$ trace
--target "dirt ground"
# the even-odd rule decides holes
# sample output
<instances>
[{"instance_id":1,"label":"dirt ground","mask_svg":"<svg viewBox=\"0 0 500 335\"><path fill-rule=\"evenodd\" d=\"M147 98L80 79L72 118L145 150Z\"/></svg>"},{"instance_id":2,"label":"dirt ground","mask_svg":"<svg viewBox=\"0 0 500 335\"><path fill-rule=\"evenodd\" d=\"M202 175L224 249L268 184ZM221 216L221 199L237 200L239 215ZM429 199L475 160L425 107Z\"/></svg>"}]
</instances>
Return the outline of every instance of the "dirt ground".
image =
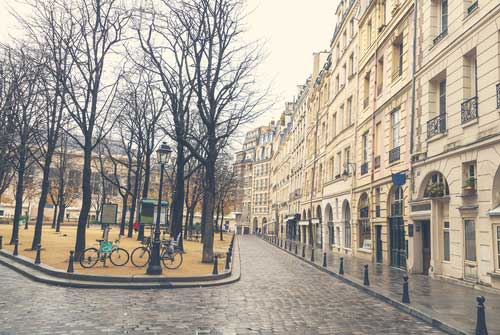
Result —
<instances>
[{"instance_id":1,"label":"dirt ground","mask_svg":"<svg viewBox=\"0 0 500 335\"><path fill-rule=\"evenodd\" d=\"M69 251L74 249L76 233L76 227L61 227L61 232L57 233L48 226L43 226L42 241L41 262L56 268L66 270L68 266ZM183 263L179 269L171 270L164 268L163 275L179 277L184 276L208 275L212 273L213 264L201 264L202 243L193 241L184 241L185 254L183 256ZM146 274L146 268L135 268L131 262L121 267L114 266L107 259L105 268L101 261L90 269L83 268L75 260L74 267L76 273L103 275L142 275ZM27 231L21 226L19 232L19 254L35 260L36 251L27 250L31 247L34 229L31 225ZM225 254L229 246L230 235L224 235L224 241L219 241L218 233L214 239L214 252L224 256L219 258L219 271L223 270L225 263ZM98 247L96 240L102 238L102 230L98 226L87 228L86 239L86 247ZM14 246L9 244L12 231L12 225L0 225L0 236L3 236L3 248L12 251ZM131 254L133 249L141 245L134 233L134 238L121 237L119 245ZM109 242L118 239L119 227L113 227L109 234ZM147 237L150 232L145 232Z\"/></svg>"}]
</instances>

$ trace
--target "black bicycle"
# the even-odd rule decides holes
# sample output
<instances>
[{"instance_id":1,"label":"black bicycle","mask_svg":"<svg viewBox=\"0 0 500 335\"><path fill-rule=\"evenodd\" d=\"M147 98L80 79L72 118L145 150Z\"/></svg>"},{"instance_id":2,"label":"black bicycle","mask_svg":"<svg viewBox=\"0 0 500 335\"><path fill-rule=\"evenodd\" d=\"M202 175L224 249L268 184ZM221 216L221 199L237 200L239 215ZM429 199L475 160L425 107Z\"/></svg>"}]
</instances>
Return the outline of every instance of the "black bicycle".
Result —
<instances>
[{"instance_id":1,"label":"black bicycle","mask_svg":"<svg viewBox=\"0 0 500 335\"><path fill-rule=\"evenodd\" d=\"M183 255L180 251L178 247L178 243L179 237L177 241L162 239L161 242L161 248L160 250L161 260L163 264L166 268L171 270L179 268L182 264L183 260ZM132 251L131 256L131 261L134 266L139 267L145 267L149 262L151 258L152 243L152 239L149 237L142 242L143 245L136 248Z\"/></svg>"}]
</instances>

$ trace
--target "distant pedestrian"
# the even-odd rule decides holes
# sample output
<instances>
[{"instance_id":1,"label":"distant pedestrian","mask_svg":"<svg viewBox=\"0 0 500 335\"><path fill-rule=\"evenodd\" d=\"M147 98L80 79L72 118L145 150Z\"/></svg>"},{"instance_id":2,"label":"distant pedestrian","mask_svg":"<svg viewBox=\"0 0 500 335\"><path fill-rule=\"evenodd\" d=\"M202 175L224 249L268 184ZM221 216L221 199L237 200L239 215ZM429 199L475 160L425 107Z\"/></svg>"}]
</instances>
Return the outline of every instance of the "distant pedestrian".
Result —
<instances>
[{"instance_id":1,"label":"distant pedestrian","mask_svg":"<svg viewBox=\"0 0 500 335\"><path fill-rule=\"evenodd\" d=\"M139 228L139 222L137 221L136 220L133 224L133 228L135 232L138 232Z\"/></svg>"}]
</instances>

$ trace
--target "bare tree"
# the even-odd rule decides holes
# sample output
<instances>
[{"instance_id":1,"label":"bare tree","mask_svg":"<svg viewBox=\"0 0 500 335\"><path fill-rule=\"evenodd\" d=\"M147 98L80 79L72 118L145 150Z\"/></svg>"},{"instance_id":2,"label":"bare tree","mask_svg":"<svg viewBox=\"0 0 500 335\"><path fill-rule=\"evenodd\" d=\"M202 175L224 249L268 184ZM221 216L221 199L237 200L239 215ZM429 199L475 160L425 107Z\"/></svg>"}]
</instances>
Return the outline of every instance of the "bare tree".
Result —
<instances>
[{"instance_id":1,"label":"bare tree","mask_svg":"<svg viewBox=\"0 0 500 335\"><path fill-rule=\"evenodd\" d=\"M238 183L238 177L231 164L232 160L228 154L222 155L223 159L219 160L219 164L217 166L216 180L217 182L217 190L216 194L217 204L216 228L221 214L221 220L219 226L220 240L223 241L223 225L225 213L225 205L227 200L232 196L233 192L237 189Z\"/></svg>"},{"instance_id":2,"label":"bare tree","mask_svg":"<svg viewBox=\"0 0 500 335\"><path fill-rule=\"evenodd\" d=\"M13 138L13 132L11 119L12 115L10 110L11 106L11 102L14 96L15 83L12 79L6 60L5 55L1 55L0 58L0 199L9 186L14 174L14 171L9 161L12 154L10 151L12 147L11 142Z\"/></svg>"},{"instance_id":3,"label":"bare tree","mask_svg":"<svg viewBox=\"0 0 500 335\"><path fill-rule=\"evenodd\" d=\"M57 55L62 50L68 53L68 67L58 69L62 74L59 79L61 86L65 93L63 101L68 113L72 120L71 128L66 131L83 151L82 198L82 205L79 216L75 250L77 257L85 247L85 234L87 222L92 200L91 184L92 170L92 152L111 130L115 120L113 103L120 76L116 66L112 66L110 59L119 43L122 42L124 30L129 18L129 13L120 4L118 0L75 0L71 1L57 0L31 0L34 11L32 22L42 29L49 30L61 38L62 44L49 45Z\"/></svg>"},{"instance_id":4,"label":"bare tree","mask_svg":"<svg viewBox=\"0 0 500 335\"><path fill-rule=\"evenodd\" d=\"M243 41L243 2L238 0L192 0L183 2L182 13L178 17L193 41L190 51L189 62L194 68L193 86L196 96L196 108L200 119L203 137L195 133L188 135L186 140L180 139L183 143L204 167L206 187L203 198L202 220L203 238L203 262L213 261L214 218L216 183L216 164L220 153L226 146L231 137L241 125L255 119L259 114L265 93L256 90L254 73L262 58L259 44ZM202 147L202 154L200 154L197 146Z\"/></svg>"},{"instance_id":5,"label":"bare tree","mask_svg":"<svg viewBox=\"0 0 500 335\"><path fill-rule=\"evenodd\" d=\"M18 238L19 221L22 209L25 186L25 179L26 173L35 162L34 157L36 153L34 150L37 133L37 126L40 122L41 96L41 82L40 78L42 71L38 61L34 61L34 55L30 55L30 50L25 46L22 45L15 49L5 46L3 52L5 56L5 62L4 75L11 81L12 91L7 104L4 109L7 114L6 118L9 123L7 127L11 130L12 141L9 141L10 149L9 163L17 175L15 197L15 205L13 229L10 243L13 244Z\"/></svg>"}]
</instances>

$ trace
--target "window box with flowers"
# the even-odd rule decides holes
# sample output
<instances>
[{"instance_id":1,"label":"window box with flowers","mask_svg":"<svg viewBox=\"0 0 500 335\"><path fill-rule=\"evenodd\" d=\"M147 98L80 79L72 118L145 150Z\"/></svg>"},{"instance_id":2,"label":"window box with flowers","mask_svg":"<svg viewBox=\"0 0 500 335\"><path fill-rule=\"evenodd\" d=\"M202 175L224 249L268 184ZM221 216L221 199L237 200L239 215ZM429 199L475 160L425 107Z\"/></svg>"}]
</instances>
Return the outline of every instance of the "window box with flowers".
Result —
<instances>
[{"instance_id":1,"label":"window box with flowers","mask_svg":"<svg viewBox=\"0 0 500 335\"><path fill-rule=\"evenodd\" d=\"M476 182L475 178L467 178L464 184L463 191L464 196L465 195L474 195L476 192Z\"/></svg>"}]
</instances>

